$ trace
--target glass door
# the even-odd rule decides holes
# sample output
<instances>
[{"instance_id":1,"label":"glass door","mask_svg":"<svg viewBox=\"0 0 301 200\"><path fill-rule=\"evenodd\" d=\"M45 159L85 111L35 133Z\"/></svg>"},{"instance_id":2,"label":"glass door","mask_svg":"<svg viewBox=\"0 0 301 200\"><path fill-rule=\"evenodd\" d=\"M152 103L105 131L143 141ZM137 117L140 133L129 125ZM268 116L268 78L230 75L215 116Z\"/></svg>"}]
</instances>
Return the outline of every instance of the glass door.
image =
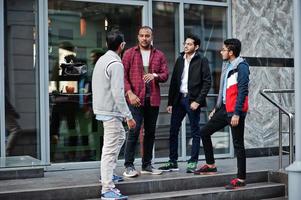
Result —
<instances>
[{"instance_id":1,"label":"glass door","mask_svg":"<svg viewBox=\"0 0 301 200\"><path fill-rule=\"evenodd\" d=\"M48 0L48 20L49 80L49 117L50 159L51 163L59 163L99 161L101 156L103 132L101 124L96 121L92 111L91 92L91 78L94 66L98 58L106 52L106 44L105 37L107 32L113 29L118 29L125 34L126 48L136 45L138 28L142 25L143 21L145 6L146 2L134 3L130 1L107 3L107 1L89 2L57 0ZM77 66L80 71L76 73L66 71L66 66Z\"/></svg>"},{"instance_id":2,"label":"glass door","mask_svg":"<svg viewBox=\"0 0 301 200\"><path fill-rule=\"evenodd\" d=\"M40 70L38 62L38 40L37 36L38 24L38 1L34 0L29 0L25 2L21 1L17 1L4 0L3 3L4 18L3 25L4 35L3 36L4 40L3 44L4 50L4 65L3 72L4 80L2 79L4 87L0 89L4 92L1 96L3 104L1 130L1 153L0 168L29 166L38 165L42 165L41 160L40 135L41 131L40 124L40 99L39 86Z\"/></svg>"},{"instance_id":3,"label":"glass door","mask_svg":"<svg viewBox=\"0 0 301 200\"><path fill-rule=\"evenodd\" d=\"M208 120L208 115L213 109L215 105L219 87L220 74L221 74L222 59L220 54L220 50L224 40L229 36L228 29L228 12L227 6L215 6L192 4L184 3L184 34L195 34L199 36L201 40L201 46L200 50L202 55L203 55L208 59L213 82L207 100L207 108L202 109L200 126L203 126ZM212 141L216 157L224 157L232 154L231 136L229 127L225 127L224 129L217 132L212 136ZM192 140L189 120L186 120L186 144L187 156L189 157L191 150ZM202 146L201 148L200 155L204 155Z\"/></svg>"}]
</instances>

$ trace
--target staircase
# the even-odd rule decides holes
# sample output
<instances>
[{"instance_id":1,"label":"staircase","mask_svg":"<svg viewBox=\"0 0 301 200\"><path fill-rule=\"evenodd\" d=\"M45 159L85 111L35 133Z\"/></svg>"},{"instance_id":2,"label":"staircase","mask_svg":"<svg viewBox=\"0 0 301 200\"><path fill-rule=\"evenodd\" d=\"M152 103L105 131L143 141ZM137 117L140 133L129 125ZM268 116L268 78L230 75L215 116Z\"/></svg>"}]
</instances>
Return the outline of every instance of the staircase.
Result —
<instances>
[{"instance_id":1,"label":"staircase","mask_svg":"<svg viewBox=\"0 0 301 200\"><path fill-rule=\"evenodd\" d=\"M209 200L248 200L271 199L275 198L281 200L285 200L287 178L286 174L277 172L261 171L247 172L247 186L243 188L235 190L225 190L223 186L231 180L235 175L235 173L223 173L215 175L202 176L173 172L165 174L161 176L148 176L144 175L134 179L125 180L125 181L117 184L117 186L124 194L128 195L130 200L156 200L171 199L192 200L196 199ZM29 200L41 199L45 200L54 199L58 200L67 199L87 199L94 200L99 199L100 184L91 184L82 182L66 185L49 185L47 187L32 189L17 189L0 192L0 199L16 199Z\"/></svg>"}]
</instances>

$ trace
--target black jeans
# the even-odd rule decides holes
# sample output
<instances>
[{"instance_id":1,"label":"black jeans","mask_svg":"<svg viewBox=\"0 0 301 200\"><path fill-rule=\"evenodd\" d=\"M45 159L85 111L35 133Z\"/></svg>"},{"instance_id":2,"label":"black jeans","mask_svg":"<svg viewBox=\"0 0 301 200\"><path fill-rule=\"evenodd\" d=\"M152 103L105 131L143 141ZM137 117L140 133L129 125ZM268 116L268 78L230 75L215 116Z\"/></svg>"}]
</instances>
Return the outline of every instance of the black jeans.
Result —
<instances>
[{"instance_id":1,"label":"black jeans","mask_svg":"<svg viewBox=\"0 0 301 200\"><path fill-rule=\"evenodd\" d=\"M206 160L207 165L208 164L214 164L215 162L212 144L211 136L212 134L228 125L230 125L231 119L231 117L228 117L225 107L225 105L222 105L222 107L216 111L212 118L208 121L206 125L201 128L202 141L203 143ZM238 126L234 127L231 126L231 130L232 134L233 142L235 153L237 157L237 167L238 171L237 173L237 177L241 179L245 179L246 177L246 160L244 142L244 135L245 117L240 117Z\"/></svg>"},{"instance_id":2,"label":"black jeans","mask_svg":"<svg viewBox=\"0 0 301 200\"><path fill-rule=\"evenodd\" d=\"M181 99L180 104L172 107L171 123L170 132L170 146L169 144L170 149L170 153L169 157L171 162L176 163L178 159L178 136L181 125L183 119L186 115L187 113L190 122L192 139L192 144L191 157L189 161L187 162L197 162L198 160L200 145L200 139L201 139L199 122L200 120L200 106L199 108L195 110L191 110L190 105L189 98L187 97L181 97Z\"/></svg>"},{"instance_id":3,"label":"black jeans","mask_svg":"<svg viewBox=\"0 0 301 200\"><path fill-rule=\"evenodd\" d=\"M129 106L134 119L136 122L136 126L134 130L130 130L127 136L126 144L125 149L125 167L133 166L134 161L135 157L135 152L140 132L141 127L144 119L144 132L143 149L142 164L142 168L144 168L151 164L152 156L152 152L154 144L155 137L156 123L158 116L159 111L159 107L150 106L149 98L146 98L145 105L140 107L134 107L130 105Z\"/></svg>"}]
</instances>

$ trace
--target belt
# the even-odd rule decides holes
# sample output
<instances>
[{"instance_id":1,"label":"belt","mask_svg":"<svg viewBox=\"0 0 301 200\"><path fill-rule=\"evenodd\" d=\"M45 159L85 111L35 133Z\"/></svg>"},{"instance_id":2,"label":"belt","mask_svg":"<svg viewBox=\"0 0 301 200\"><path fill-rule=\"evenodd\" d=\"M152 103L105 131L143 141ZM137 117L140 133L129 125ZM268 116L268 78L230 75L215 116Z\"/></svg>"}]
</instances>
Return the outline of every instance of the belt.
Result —
<instances>
[{"instance_id":1,"label":"belt","mask_svg":"<svg viewBox=\"0 0 301 200\"><path fill-rule=\"evenodd\" d=\"M182 94L182 98L183 96L184 98L188 96L188 93L180 93Z\"/></svg>"}]
</instances>

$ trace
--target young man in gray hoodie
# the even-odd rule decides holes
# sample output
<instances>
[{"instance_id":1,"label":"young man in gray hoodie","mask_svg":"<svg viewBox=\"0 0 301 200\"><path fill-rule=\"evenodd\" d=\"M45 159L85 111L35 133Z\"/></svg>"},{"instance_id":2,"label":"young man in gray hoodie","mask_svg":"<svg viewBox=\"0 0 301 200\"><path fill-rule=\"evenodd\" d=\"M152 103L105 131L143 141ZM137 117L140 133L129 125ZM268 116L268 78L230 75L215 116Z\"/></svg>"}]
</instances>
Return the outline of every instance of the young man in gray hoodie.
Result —
<instances>
[{"instance_id":1,"label":"young man in gray hoodie","mask_svg":"<svg viewBox=\"0 0 301 200\"><path fill-rule=\"evenodd\" d=\"M123 34L118 31L110 31L107 36L106 39L108 50L104 55L100 57L95 66L92 77L93 107L94 114L96 115L96 119L103 122L104 132L104 137L101 161L101 176L102 190L101 199L105 200L114 199L127 199L127 197L121 194L119 190L115 188L112 178L114 169L116 168L116 164L120 150L125 140L125 131L121 121L126 120L127 124L130 129L135 128L136 124L127 105L124 94L124 68L120 58L120 55L124 48L125 44Z\"/></svg>"}]
</instances>

